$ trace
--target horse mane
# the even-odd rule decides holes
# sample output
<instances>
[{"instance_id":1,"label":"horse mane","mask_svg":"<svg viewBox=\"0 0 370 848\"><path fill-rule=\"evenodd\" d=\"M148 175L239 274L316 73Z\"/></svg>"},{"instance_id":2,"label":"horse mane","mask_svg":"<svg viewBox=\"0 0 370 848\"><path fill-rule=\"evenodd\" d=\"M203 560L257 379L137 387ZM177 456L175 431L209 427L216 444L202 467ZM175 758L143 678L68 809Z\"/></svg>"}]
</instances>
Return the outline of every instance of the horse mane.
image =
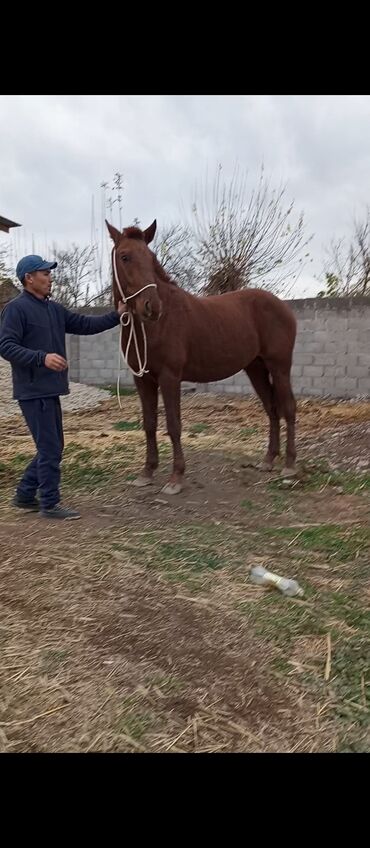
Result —
<instances>
[{"instance_id":1,"label":"horse mane","mask_svg":"<svg viewBox=\"0 0 370 848\"><path fill-rule=\"evenodd\" d=\"M155 272L161 281L172 286L179 287L175 280L172 279L167 273L163 267L159 262L155 254L151 251L153 259L154 268Z\"/></svg>"}]
</instances>

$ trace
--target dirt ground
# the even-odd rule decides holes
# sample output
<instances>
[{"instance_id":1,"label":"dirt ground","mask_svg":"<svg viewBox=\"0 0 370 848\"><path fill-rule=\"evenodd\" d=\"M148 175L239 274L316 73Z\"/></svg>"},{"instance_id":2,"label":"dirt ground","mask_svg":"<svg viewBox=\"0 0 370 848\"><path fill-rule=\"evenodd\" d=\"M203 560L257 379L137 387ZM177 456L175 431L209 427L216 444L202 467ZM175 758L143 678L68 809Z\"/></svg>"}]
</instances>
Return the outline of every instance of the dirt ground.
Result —
<instances>
[{"instance_id":1,"label":"dirt ground","mask_svg":"<svg viewBox=\"0 0 370 848\"><path fill-rule=\"evenodd\" d=\"M65 414L66 449L63 464L63 499L83 513L80 522L55 525L36 515L25 515L9 506L15 483L34 448L20 417L0 420L0 499L0 751L248 752L369 751L370 473L370 403L300 401L298 412L298 475L294 481L283 481L278 468L270 475L258 470L268 436L266 419L257 399L188 395L183 398L183 440L187 463L186 487L173 499L160 492L170 470L171 451L162 408L159 425L160 467L153 486L143 490L131 485L142 465L145 447L138 398L128 393L120 412L115 398L103 402L98 409ZM298 581L305 591L303 600L290 599L250 583L249 570L257 562Z\"/></svg>"}]
</instances>

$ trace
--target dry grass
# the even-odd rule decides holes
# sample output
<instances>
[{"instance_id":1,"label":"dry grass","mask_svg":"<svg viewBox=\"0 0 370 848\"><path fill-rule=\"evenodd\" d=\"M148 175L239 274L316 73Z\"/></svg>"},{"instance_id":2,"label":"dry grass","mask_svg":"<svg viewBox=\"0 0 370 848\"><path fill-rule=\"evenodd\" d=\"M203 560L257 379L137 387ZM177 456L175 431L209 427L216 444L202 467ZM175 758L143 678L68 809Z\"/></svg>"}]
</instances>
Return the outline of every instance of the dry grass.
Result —
<instances>
[{"instance_id":1,"label":"dry grass","mask_svg":"<svg viewBox=\"0 0 370 848\"><path fill-rule=\"evenodd\" d=\"M243 622L234 610L237 601L257 594L250 587L235 589L224 571L210 597L196 597L169 584L163 574L141 566L136 558L118 557L109 549L106 534L100 541L85 533L80 540L83 552L76 553L77 538L63 541L63 554L52 551L53 534L30 542L24 558L8 559L1 567L2 586L11 584L11 593L5 592L2 601L2 703L1 732L3 750L151 750L289 750L297 744L301 750L314 750L331 743L322 730L317 734L314 712L307 710L297 721L294 686L281 690L268 667L274 652L260 639L252 639L247 622Z\"/></svg>"},{"instance_id":2,"label":"dry grass","mask_svg":"<svg viewBox=\"0 0 370 848\"><path fill-rule=\"evenodd\" d=\"M267 430L256 401L192 396L184 401L184 442L188 460L188 487L177 500L162 497L157 486L143 492L130 487L129 479L144 459L143 433L113 427L114 422L138 420L137 398L125 398L125 414L117 412L114 400L95 414L66 416L65 492L82 508L83 521L69 526L52 526L35 516L21 516L9 507L10 489L31 446L20 421L2 426L2 492L0 502L1 585L0 652L0 751L111 751L152 752L369 750L369 582L367 565L370 540L368 489L357 486L339 495L330 484L322 490L321 467L302 464L298 486L287 491L253 467L253 457L259 458ZM334 429L357 426L370 420L369 404L329 405L301 403L300 434L308 442L320 430L323 453ZM258 561L304 584L304 601L289 600L248 583L249 567ZM160 444L164 467L169 466L170 454L162 417Z\"/></svg>"}]
</instances>

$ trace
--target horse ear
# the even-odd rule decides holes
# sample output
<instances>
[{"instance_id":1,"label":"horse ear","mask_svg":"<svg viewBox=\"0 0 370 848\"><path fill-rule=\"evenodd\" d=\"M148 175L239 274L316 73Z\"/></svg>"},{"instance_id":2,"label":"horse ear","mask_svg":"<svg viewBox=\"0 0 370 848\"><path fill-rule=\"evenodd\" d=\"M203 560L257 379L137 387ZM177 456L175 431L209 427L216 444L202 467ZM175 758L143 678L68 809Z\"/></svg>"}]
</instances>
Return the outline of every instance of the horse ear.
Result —
<instances>
[{"instance_id":1,"label":"horse ear","mask_svg":"<svg viewBox=\"0 0 370 848\"><path fill-rule=\"evenodd\" d=\"M143 232L144 237L146 244L150 244L153 239L156 231L157 225L156 218L151 225L145 230Z\"/></svg>"},{"instance_id":2,"label":"horse ear","mask_svg":"<svg viewBox=\"0 0 370 848\"><path fill-rule=\"evenodd\" d=\"M110 235L115 245L117 245L119 241L121 238L121 234L113 225L109 224L107 220L105 220L106 225Z\"/></svg>"}]
</instances>

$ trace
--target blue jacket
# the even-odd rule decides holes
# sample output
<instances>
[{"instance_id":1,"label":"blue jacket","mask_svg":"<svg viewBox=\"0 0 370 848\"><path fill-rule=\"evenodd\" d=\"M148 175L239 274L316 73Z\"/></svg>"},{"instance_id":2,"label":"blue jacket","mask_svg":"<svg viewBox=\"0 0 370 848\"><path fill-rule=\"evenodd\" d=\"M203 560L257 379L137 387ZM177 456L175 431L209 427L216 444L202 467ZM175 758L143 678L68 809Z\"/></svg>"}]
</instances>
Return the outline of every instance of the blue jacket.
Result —
<instances>
[{"instance_id":1,"label":"blue jacket","mask_svg":"<svg viewBox=\"0 0 370 848\"><path fill-rule=\"evenodd\" d=\"M13 380L13 397L18 400L24 400L69 394L68 371L56 372L44 366L46 353L56 353L66 358L65 334L88 335L96 334L112 328L119 324L119 316L116 311L96 317L87 316L72 312L56 302L39 299L25 290L3 309L0 332L0 355L11 363Z\"/></svg>"}]
</instances>

